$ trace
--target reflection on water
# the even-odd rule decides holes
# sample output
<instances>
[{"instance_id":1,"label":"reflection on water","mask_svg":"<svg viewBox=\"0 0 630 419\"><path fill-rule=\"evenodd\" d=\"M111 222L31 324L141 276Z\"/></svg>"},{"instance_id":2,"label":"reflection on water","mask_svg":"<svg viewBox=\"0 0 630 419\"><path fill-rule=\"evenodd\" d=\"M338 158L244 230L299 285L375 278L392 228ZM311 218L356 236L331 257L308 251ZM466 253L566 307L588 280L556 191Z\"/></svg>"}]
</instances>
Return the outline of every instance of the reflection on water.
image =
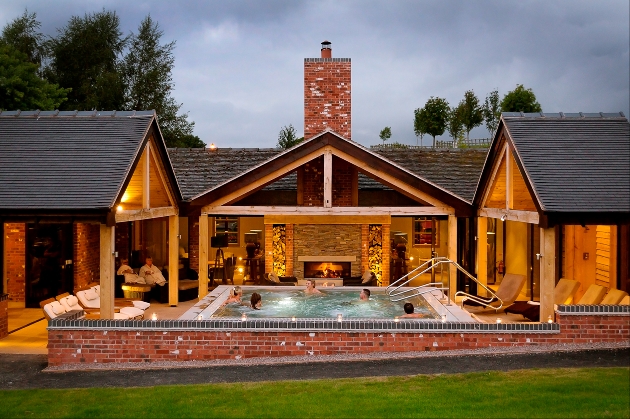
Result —
<instances>
[{"instance_id":1,"label":"reflection on water","mask_svg":"<svg viewBox=\"0 0 630 419\"><path fill-rule=\"evenodd\" d=\"M242 301L248 303L253 292L258 292L262 297L263 304L261 310L254 310L247 306L235 304L229 304L215 312L212 317L240 317L245 312L248 318L270 318L274 317L287 318L336 318L338 314L342 314L344 319L355 318L393 318L404 314L403 306L406 301L390 302L384 291L373 291L369 301L363 301L359 299L360 287L355 290L321 290L323 294L305 294L303 290L277 291L266 289L244 289ZM423 314L427 319L438 319L438 315L432 307L420 296L407 301L414 303L415 312Z\"/></svg>"}]
</instances>

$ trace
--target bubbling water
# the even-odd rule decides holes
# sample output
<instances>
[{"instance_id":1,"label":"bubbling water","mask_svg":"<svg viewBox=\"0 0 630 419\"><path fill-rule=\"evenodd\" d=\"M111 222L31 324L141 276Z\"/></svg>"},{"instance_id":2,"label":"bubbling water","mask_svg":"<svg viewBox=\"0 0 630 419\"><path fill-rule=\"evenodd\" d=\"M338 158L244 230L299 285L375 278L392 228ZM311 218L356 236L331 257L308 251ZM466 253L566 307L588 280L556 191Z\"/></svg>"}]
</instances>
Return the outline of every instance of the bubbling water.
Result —
<instances>
[{"instance_id":1,"label":"bubbling water","mask_svg":"<svg viewBox=\"0 0 630 419\"><path fill-rule=\"evenodd\" d=\"M440 315L421 297L415 297L409 300L396 302L391 302L384 291L373 291L368 302L360 300L359 295L361 290L358 286L355 290L329 289L321 289L321 294L306 294L300 289L292 290L246 289L242 298L243 303L248 301L254 291L261 295L263 304L260 310L254 310L247 305L229 304L216 311L211 317L241 317L244 312L250 318L336 318L341 313L344 320L362 318L393 318L404 314L403 305L407 302L414 303L415 313L422 314L425 319L438 319Z\"/></svg>"}]
</instances>

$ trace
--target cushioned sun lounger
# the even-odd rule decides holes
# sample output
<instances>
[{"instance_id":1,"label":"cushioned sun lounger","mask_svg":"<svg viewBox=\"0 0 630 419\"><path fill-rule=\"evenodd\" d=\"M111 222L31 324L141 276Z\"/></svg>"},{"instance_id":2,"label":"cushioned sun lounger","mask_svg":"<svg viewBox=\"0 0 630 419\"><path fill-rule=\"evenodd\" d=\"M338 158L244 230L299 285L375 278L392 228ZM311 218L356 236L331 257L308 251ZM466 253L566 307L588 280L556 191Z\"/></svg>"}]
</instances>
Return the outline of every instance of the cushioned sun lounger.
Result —
<instances>
[{"instance_id":1,"label":"cushioned sun lounger","mask_svg":"<svg viewBox=\"0 0 630 419\"><path fill-rule=\"evenodd\" d=\"M567 304L573 301L573 296L581 284L577 281L565 278L561 278L554 289L554 305ZM519 314L532 321L537 322L539 321L539 303L522 301L518 301L504 310L506 313Z\"/></svg>"},{"instance_id":2,"label":"cushioned sun lounger","mask_svg":"<svg viewBox=\"0 0 630 419\"><path fill-rule=\"evenodd\" d=\"M508 273L504 277L496 292L494 297L481 297L461 292L457 294L465 296L462 300L462 305L480 306L493 309L497 311L513 304L516 299L518 298L519 294L525 283L526 279L524 275L512 274Z\"/></svg>"}]
</instances>

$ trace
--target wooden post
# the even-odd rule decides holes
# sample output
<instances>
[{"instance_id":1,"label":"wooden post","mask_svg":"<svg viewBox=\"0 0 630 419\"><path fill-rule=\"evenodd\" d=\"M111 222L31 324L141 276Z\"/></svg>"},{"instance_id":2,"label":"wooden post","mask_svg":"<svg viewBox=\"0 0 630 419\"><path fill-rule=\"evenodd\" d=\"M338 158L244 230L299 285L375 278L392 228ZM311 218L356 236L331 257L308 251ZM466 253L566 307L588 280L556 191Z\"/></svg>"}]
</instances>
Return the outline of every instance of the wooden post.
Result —
<instances>
[{"instance_id":1,"label":"wooden post","mask_svg":"<svg viewBox=\"0 0 630 419\"><path fill-rule=\"evenodd\" d=\"M487 274L488 270L487 265L488 242L487 227L487 217L478 217L477 222L477 280L482 284L487 286ZM486 296L486 290L478 286L477 294L481 296Z\"/></svg>"},{"instance_id":2,"label":"wooden post","mask_svg":"<svg viewBox=\"0 0 630 419\"><path fill-rule=\"evenodd\" d=\"M145 150L145 159L143 163L143 208L146 209L150 208L150 143L147 143Z\"/></svg>"},{"instance_id":3,"label":"wooden post","mask_svg":"<svg viewBox=\"0 0 630 419\"><path fill-rule=\"evenodd\" d=\"M178 291L179 269L179 215L174 215L169 217L169 237L168 260L168 274L169 278L168 282L169 292L169 304L172 308L178 305Z\"/></svg>"},{"instance_id":4,"label":"wooden post","mask_svg":"<svg viewBox=\"0 0 630 419\"><path fill-rule=\"evenodd\" d=\"M327 147L324 153L324 207L328 208L332 207L332 151Z\"/></svg>"},{"instance_id":5,"label":"wooden post","mask_svg":"<svg viewBox=\"0 0 630 419\"><path fill-rule=\"evenodd\" d=\"M505 154L506 168L506 209L513 209L513 172L514 170L512 162L512 154L508 145L506 143L506 150Z\"/></svg>"},{"instance_id":6,"label":"wooden post","mask_svg":"<svg viewBox=\"0 0 630 419\"><path fill-rule=\"evenodd\" d=\"M457 217L449 214L448 219L448 257L452 262L457 262ZM448 286L449 288L449 297L454 303L455 299L455 294L457 291L457 269L454 265L450 264L449 267L449 276L450 278Z\"/></svg>"},{"instance_id":7,"label":"wooden post","mask_svg":"<svg viewBox=\"0 0 630 419\"><path fill-rule=\"evenodd\" d=\"M542 256L540 260L540 321L545 323L550 315L554 319L554 300L555 278L556 274L555 265L556 262L555 257L555 227L549 228L540 228L540 238L541 242L540 249Z\"/></svg>"},{"instance_id":8,"label":"wooden post","mask_svg":"<svg viewBox=\"0 0 630 419\"><path fill-rule=\"evenodd\" d=\"M114 313L115 259L114 251L115 247L115 226L109 227L102 223L100 226L100 319L114 319Z\"/></svg>"},{"instance_id":9,"label":"wooden post","mask_svg":"<svg viewBox=\"0 0 630 419\"><path fill-rule=\"evenodd\" d=\"M209 250L208 221L208 214L201 213L199 220L199 298L205 297L208 293L208 284L209 280L208 275L208 254Z\"/></svg>"}]
</instances>

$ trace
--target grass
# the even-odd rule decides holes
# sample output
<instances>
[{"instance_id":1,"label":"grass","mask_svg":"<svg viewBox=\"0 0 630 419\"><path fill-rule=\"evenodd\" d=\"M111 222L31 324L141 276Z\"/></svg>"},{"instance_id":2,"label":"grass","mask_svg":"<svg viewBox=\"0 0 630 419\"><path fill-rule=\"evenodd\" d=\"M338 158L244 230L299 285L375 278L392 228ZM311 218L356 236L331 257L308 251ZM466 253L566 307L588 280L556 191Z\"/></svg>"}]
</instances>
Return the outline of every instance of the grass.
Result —
<instances>
[{"instance_id":1,"label":"grass","mask_svg":"<svg viewBox=\"0 0 630 419\"><path fill-rule=\"evenodd\" d=\"M555 369L400 377L297 381L127 388L14 390L0 391L0 417L59 418L126 418L269 417L286 418L313 417L472 417L491 418L526 417L565 418L630 417L630 368L585 368L581 369Z\"/></svg>"}]
</instances>

